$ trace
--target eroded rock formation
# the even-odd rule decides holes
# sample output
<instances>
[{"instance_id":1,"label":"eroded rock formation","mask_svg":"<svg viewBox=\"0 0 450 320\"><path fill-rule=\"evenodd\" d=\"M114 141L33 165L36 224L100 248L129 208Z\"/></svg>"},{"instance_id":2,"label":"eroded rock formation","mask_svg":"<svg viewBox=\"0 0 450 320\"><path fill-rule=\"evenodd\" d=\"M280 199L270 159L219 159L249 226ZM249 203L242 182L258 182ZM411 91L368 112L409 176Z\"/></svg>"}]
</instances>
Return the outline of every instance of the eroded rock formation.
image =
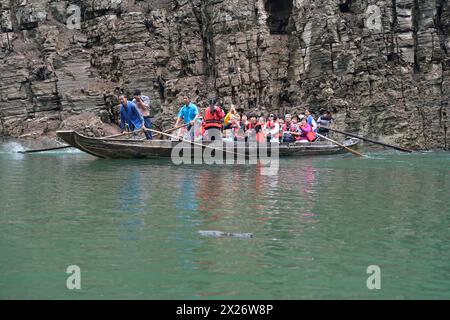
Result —
<instances>
[{"instance_id":1,"label":"eroded rock formation","mask_svg":"<svg viewBox=\"0 0 450 320\"><path fill-rule=\"evenodd\" d=\"M0 0L1 31L0 36L0 132L6 135L43 134L56 130L66 118L84 111L96 113L104 122L114 121L111 110L116 103L115 95L122 90L129 92L138 87L152 97L157 122L168 125L178 107L179 97L188 90L200 103L213 95L220 97L225 104L233 103L243 110L290 112L302 111L307 106L314 111L324 108L333 110L341 128L415 148L443 148L445 141L445 128L448 122L450 79L450 6L448 0L388 0L382 1L356 0L73 0Z\"/></svg>"}]
</instances>

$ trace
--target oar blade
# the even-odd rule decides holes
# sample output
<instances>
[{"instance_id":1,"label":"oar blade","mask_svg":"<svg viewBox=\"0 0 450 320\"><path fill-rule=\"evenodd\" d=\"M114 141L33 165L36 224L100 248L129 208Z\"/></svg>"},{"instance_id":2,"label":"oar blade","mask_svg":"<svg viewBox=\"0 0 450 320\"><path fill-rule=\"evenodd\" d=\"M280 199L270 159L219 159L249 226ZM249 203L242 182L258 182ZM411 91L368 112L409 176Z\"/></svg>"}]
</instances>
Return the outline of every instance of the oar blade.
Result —
<instances>
[{"instance_id":1,"label":"oar blade","mask_svg":"<svg viewBox=\"0 0 450 320\"><path fill-rule=\"evenodd\" d=\"M410 153L414 152L413 151L402 147L393 145L378 141L365 137L339 130L326 127L328 128L325 129L328 129L333 132L334 132L351 137L357 138L365 141L380 145L394 149L400 151Z\"/></svg>"},{"instance_id":2,"label":"oar blade","mask_svg":"<svg viewBox=\"0 0 450 320\"><path fill-rule=\"evenodd\" d=\"M323 135L317 133L317 137L318 136L322 138L335 144L335 145L339 146L344 149L356 156L361 157L366 157L365 155L354 150L338 142Z\"/></svg>"}]
</instances>

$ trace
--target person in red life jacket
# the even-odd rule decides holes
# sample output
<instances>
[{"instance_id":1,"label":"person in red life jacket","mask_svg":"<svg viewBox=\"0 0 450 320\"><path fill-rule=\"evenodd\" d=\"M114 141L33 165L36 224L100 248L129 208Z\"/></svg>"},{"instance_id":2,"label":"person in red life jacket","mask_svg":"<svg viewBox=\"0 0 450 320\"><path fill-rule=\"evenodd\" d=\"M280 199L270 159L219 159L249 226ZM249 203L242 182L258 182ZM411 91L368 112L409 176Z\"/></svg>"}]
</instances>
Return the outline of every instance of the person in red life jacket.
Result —
<instances>
[{"instance_id":1,"label":"person in red life jacket","mask_svg":"<svg viewBox=\"0 0 450 320\"><path fill-rule=\"evenodd\" d=\"M204 128L206 132L207 140L211 141L218 140L222 140L221 132L223 120L225 116L224 112L221 108L217 106L215 100L211 100L210 106L206 108L205 112L204 121Z\"/></svg>"},{"instance_id":2,"label":"person in red life jacket","mask_svg":"<svg viewBox=\"0 0 450 320\"><path fill-rule=\"evenodd\" d=\"M280 126L277 120L277 116L273 114L270 114L265 126L265 130L264 130L266 134L267 142L279 142L279 138Z\"/></svg>"},{"instance_id":3,"label":"person in red life jacket","mask_svg":"<svg viewBox=\"0 0 450 320\"><path fill-rule=\"evenodd\" d=\"M298 115L297 117L296 115L292 117L292 123L294 126L294 127L298 129L299 125L298 122L299 124L299 120Z\"/></svg>"},{"instance_id":4,"label":"person in red life jacket","mask_svg":"<svg viewBox=\"0 0 450 320\"><path fill-rule=\"evenodd\" d=\"M248 119L247 121L247 116L244 114L241 116L238 115L239 127L239 129L237 133L238 139L238 141L246 141L246 132L247 126L249 123Z\"/></svg>"},{"instance_id":5,"label":"person in red life jacket","mask_svg":"<svg viewBox=\"0 0 450 320\"><path fill-rule=\"evenodd\" d=\"M266 122L264 117L259 117L258 121L255 127L256 137L256 141L260 143L264 142L265 141L265 137L264 130Z\"/></svg>"},{"instance_id":6,"label":"person in red life jacket","mask_svg":"<svg viewBox=\"0 0 450 320\"><path fill-rule=\"evenodd\" d=\"M278 142L281 143L283 142L283 133L284 119L282 117L278 117L278 136L277 134L278 138Z\"/></svg>"},{"instance_id":7,"label":"person in red life jacket","mask_svg":"<svg viewBox=\"0 0 450 320\"><path fill-rule=\"evenodd\" d=\"M240 123L241 129L245 132L247 128L247 126L249 123L248 118L247 120L247 115L243 114L241 118Z\"/></svg>"},{"instance_id":8,"label":"person in red life jacket","mask_svg":"<svg viewBox=\"0 0 450 320\"><path fill-rule=\"evenodd\" d=\"M277 120L274 114L270 114L264 128L265 129L269 131L273 129Z\"/></svg>"},{"instance_id":9,"label":"person in red life jacket","mask_svg":"<svg viewBox=\"0 0 450 320\"><path fill-rule=\"evenodd\" d=\"M292 134L298 132L298 129L292 121L292 118L290 114L286 114L285 118L285 122L283 126L282 125L283 142L295 142L296 140L294 135Z\"/></svg>"},{"instance_id":10,"label":"person in red life jacket","mask_svg":"<svg viewBox=\"0 0 450 320\"><path fill-rule=\"evenodd\" d=\"M201 119L202 123L202 130L201 128L202 137L204 137L206 132L205 127L204 128L205 123L202 115Z\"/></svg>"},{"instance_id":11,"label":"person in red life jacket","mask_svg":"<svg viewBox=\"0 0 450 320\"><path fill-rule=\"evenodd\" d=\"M257 117L253 114L251 114L249 119L246 124L246 130L254 129L257 123Z\"/></svg>"},{"instance_id":12,"label":"person in red life jacket","mask_svg":"<svg viewBox=\"0 0 450 320\"><path fill-rule=\"evenodd\" d=\"M244 139L244 132L241 127L240 118L239 114L237 114L231 118L229 126L231 131L231 137L232 135L234 141L243 141Z\"/></svg>"},{"instance_id":13,"label":"person in red life jacket","mask_svg":"<svg viewBox=\"0 0 450 320\"><path fill-rule=\"evenodd\" d=\"M256 127L258 123L256 115L252 114L250 116L250 121L247 123L246 128L246 136L245 141L256 141Z\"/></svg>"}]
</instances>

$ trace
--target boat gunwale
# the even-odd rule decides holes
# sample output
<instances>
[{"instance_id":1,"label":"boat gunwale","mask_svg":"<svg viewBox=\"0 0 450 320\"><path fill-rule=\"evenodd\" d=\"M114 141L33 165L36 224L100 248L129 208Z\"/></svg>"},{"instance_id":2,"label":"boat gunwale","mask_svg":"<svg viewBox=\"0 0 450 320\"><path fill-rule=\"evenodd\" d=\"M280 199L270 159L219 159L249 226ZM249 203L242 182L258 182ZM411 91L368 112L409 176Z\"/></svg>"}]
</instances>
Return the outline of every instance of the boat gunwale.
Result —
<instances>
[{"instance_id":1,"label":"boat gunwale","mask_svg":"<svg viewBox=\"0 0 450 320\"><path fill-rule=\"evenodd\" d=\"M92 155L102 158L108 158L107 156L96 153L82 142L90 142L90 144L98 143L98 145L90 145L91 149L104 149L107 153L108 147L121 148L143 148L148 150L152 150L168 151L173 149L181 141L159 140L153 140L149 141L145 140L108 139L95 137L87 137L75 131L70 130L66 131L57 131L58 136L74 147ZM280 144L276 143L280 152L292 150L293 154L284 154L280 156L297 156L308 155L308 152L319 152L311 155L315 155L336 154L345 151L343 148L329 143L323 142L318 143L316 142L297 142L295 143ZM351 147L357 145L361 140L352 138L341 142L347 147ZM234 142L236 152L249 149L249 143L245 143L242 147L238 145ZM271 144L260 147L259 143L256 143L257 149L260 150L269 149ZM207 148L209 144L202 144L202 148ZM189 144L189 140L184 143ZM64 139L65 136L68 140Z\"/></svg>"}]
</instances>

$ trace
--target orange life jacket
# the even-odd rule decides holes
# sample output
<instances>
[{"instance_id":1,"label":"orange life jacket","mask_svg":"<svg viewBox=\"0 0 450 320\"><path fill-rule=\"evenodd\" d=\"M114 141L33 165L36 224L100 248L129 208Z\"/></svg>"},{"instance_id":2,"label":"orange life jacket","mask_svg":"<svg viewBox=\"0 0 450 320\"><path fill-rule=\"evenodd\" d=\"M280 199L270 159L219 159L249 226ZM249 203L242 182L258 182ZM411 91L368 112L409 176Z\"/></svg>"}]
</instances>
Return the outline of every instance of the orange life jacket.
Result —
<instances>
[{"instance_id":1,"label":"orange life jacket","mask_svg":"<svg viewBox=\"0 0 450 320\"><path fill-rule=\"evenodd\" d=\"M265 136L261 131L257 133L256 136L256 141L260 143L265 142L266 140Z\"/></svg>"},{"instance_id":2,"label":"orange life jacket","mask_svg":"<svg viewBox=\"0 0 450 320\"><path fill-rule=\"evenodd\" d=\"M223 119L225 115L222 109L216 106L215 108L215 112L211 113L210 107L207 107L205 112L204 121L204 129L215 128L221 129L222 125Z\"/></svg>"},{"instance_id":3,"label":"orange life jacket","mask_svg":"<svg viewBox=\"0 0 450 320\"><path fill-rule=\"evenodd\" d=\"M266 126L265 124L266 129L273 129L275 125L275 122L270 120L266 123Z\"/></svg>"}]
</instances>

